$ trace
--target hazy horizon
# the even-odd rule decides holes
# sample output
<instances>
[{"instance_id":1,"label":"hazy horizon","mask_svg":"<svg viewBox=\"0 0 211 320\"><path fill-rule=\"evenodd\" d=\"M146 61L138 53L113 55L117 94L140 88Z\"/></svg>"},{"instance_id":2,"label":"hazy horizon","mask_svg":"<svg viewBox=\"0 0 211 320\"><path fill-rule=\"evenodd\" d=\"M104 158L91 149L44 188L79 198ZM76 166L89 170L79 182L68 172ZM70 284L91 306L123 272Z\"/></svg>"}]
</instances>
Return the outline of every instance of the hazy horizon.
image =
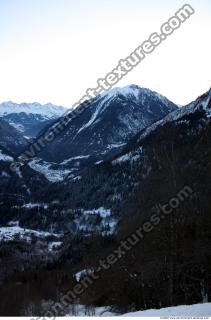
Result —
<instances>
[{"instance_id":1,"label":"hazy horizon","mask_svg":"<svg viewBox=\"0 0 211 320\"><path fill-rule=\"evenodd\" d=\"M98 2L94 0L86 2L81 0L76 3L66 0L39 0L29 2L25 0L0 0L0 85L1 89L0 102L11 101L16 103L27 102L50 103L70 107L82 97L88 88L96 87L98 78L102 78L116 66L119 60L126 57L152 33L159 31L160 25L170 18L185 2L177 0L173 3L163 0L158 3L151 0L147 2L135 0L116 0L114 4L111 0ZM204 0L199 3L194 0L188 3L195 9L195 14L143 61L137 67L118 83L116 87L123 87L131 84L135 84L158 92L177 104L184 105L192 101L209 89L210 85L209 72L209 62L211 51L208 42L210 31L210 20L209 13L211 6L208 0Z\"/></svg>"}]
</instances>

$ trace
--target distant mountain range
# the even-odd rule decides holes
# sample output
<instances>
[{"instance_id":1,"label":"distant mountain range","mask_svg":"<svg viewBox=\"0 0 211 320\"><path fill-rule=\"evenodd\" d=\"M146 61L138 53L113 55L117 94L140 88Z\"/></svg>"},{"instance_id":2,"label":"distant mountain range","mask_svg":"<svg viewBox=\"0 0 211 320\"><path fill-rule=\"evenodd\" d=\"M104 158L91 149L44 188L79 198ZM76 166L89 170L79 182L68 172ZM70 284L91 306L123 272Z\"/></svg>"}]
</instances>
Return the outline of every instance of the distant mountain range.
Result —
<instances>
[{"instance_id":1,"label":"distant mountain range","mask_svg":"<svg viewBox=\"0 0 211 320\"><path fill-rule=\"evenodd\" d=\"M19 104L11 102L5 102L0 104L0 118L6 121L18 131L23 134L27 138L36 137L39 132L46 126L50 124L64 113L66 109L60 106L56 106L50 103L43 105L36 103L23 103Z\"/></svg>"}]
</instances>

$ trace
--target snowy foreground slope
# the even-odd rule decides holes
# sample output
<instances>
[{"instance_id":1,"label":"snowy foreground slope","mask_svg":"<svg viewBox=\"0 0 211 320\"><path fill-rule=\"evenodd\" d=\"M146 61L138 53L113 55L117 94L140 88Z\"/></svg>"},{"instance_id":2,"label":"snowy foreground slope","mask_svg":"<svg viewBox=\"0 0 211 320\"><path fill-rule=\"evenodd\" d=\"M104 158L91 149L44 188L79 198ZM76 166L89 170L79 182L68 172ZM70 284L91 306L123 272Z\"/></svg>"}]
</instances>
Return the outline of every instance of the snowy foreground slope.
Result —
<instances>
[{"instance_id":1,"label":"snowy foreground slope","mask_svg":"<svg viewBox=\"0 0 211 320\"><path fill-rule=\"evenodd\" d=\"M211 317L211 303L206 303L202 304L188 305L184 305L173 307L171 307L159 309L149 309L149 310L133 312L124 314L123 316L130 317L147 317L145 316L154 317L164 317L175 316L186 317L184 316L193 317L197 316L200 317L204 316L209 317Z\"/></svg>"},{"instance_id":2,"label":"snowy foreground slope","mask_svg":"<svg viewBox=\"0 0 211 320\"><path fill-rule=\"evenodd\" d=\"M176 316L183 317L211 317L211 303L203 303L205 304L185 305L171 307L159 309L151 309L143 311L132 312L124 314L116 313L112 312L111 308L107 306L108 307L91 307L87 308L83 305L78 305L70 306L69 311L65 316L76 316L85 317L89 316L100 317L112 317L116 316L125 317L172 317L170 316L178 317Z\"/></svg>"}]
</instances>

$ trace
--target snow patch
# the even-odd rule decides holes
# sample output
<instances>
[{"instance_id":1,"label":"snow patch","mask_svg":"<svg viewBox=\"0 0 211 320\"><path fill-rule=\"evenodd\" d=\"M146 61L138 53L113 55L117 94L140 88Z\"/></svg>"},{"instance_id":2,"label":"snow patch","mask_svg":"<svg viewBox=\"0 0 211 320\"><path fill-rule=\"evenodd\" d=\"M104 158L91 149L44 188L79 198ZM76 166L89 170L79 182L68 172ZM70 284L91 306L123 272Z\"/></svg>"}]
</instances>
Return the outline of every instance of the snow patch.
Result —
<instances>
[{"instance_id":1,"label":"snow patch","mask_svg":"<svg viewBox=\"0 0 211 320\"><path fill-rule=\"evenodd\" d=\"M45 238L45 237L53 235L56 237L60 237L61 235L49 233L49 232L42 231L38 231L29 229L22 228L17 225L16 226L8 227L0 227L0 241L11 241L18 237L19 239L29 241L31 240L32 235L34 235L41 238Z\"/></svg>"},{"instance_id":2,"label":"snow patch","mask_svg":"<svg viewBox=\"0 0 211 320\"><path fill-rule=\"evenodd\" d=\"M54 251L60 248L62 244L62 242L60 241L55 241L50 243L49 242L48 249L50 251Z\"/></svg>"},{"instance_id":3,"label":"snow patch","mask_svg":"<svg viewBox=\"0 0 211 320\"><path fill-rule=\"evenodd\" d=\"M101 317L110 317L115 316L118 315L111 311L111 308L106 306L107 307L96 307L92 306L88 307L84 305L75 304L73 305L69 305L67 313L65 316L68 317L86 317L90 316Z\"/></svg>"},{"instance_id":4,"label":"snow patch","mask_svg":"<svg viewBox=\"0 0 211 320\"><path fill-rule=\"evenodd\" d=\"M94 214L98 214L102 217L100 218L105 218L110 216L111 215L111 211L110 209L106 209L103 207L101 207L97 209L88 210L84 210L84 214L88 214L90 215Z\"/></svg>"},{"instance_id":5,"label":"snow patch","mask_svg":"<svg viewBox=\"0 0 211 320\"><path fill-rule=\"evenodd\" d=\"M75 160L86 159L90 157L90 155L81 155L79 156L78 156L67 159L60 163L62 165L68 164L70 162Z\"/></svg>"},{"instance_id":6,"label":"snow patch","mask_svg":"<svg viewBox=\"0 0 211 320\"><path fill-rule=\"evenodd\" d=\"M77 282L79 282L82 277L88 275L92 274L94 271L93 269L84 269L84 270L77 272L75 275Z\"/></svg>"},{"instance_id":7,"label":"snow patch","mask_svg":"<svg viewBox=\"0 0 211 320\"><path fill-rule=\"evenodd\" d=\"M111 144L107 145L107 147L106 148L110 150L115 149L113 148L118 148L122 147L126 145L126 143L123 143L119 144Z\"/></svg>"},{"instance_id":8,"label":"snow patch","mask_svg":"<svg viewBox=\"0 0 211 320\"><path fill-rule=\"evenodd\" d=\"M11 162L14 160L12 157L5 154L4 154L2 150L0 148L0 161Z\"/></svg>"},{"instance_id":9,"label":"snow patch","mask_svg":"<svg viewBox=\"0 0 211 320\"><path fill-rule=\"evenodd\" d=\"M171 307L159 309L151 309L147 310L128 313L122 315L122 316L127 317L173 317L196 317L194 316L201 317L210 317L211 315L211 303L203 303L205 304L185 305Z\"/></svg>"},{"instance_id":10,"label":"snow patch","mask_svg":"<svg viewBox=\"0 0 211 320\"><path fill-rule=\"evenodd\" d=\"M25 204L21 207L30 209L37 208L41 208L48 209L48 205L43 203L29 203Z\"/></svg>"},{"instance_id":11,"label":"snow patch","mask_svg":"<svg viewBox=\"0 0 211 320\"><path fill-rule=\"evenodd\" d=\"M140 159L140 155L138 154L132 154L131 152L129 153L124 155L112 161L113 166L114 165L125 162L130 161L131 163L136 161Z\"/></svg>"}]
</instances>

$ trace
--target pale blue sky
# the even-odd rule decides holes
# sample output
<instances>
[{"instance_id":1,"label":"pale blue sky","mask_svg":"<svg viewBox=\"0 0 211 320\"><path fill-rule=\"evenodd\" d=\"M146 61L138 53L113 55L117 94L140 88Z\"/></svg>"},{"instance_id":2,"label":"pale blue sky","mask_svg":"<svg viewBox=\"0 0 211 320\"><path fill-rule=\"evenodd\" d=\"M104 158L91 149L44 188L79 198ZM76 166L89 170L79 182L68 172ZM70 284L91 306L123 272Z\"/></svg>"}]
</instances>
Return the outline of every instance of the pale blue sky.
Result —
<instances>
[{"instance_id":1,"label":"pale blue sky","mask_svg":"<svg viewBox=\"0 0 211 320\"><path fill-rule=\"evenodd\" d=\"M171 17L185 2L178 0L171 1L113 0L15 0L0 0L0 102L11 100L18 102L28 101L26 102L38 101L42 103L51 102L69 107L80 99L88 87L95 87L97 79L104 76L115 67L119 60L127 56L153 32L159 31L160 25ZM124 86L134 83L157 91L179 104L185 104L192 100L209 88L210 84L210 65L211 47L210 43L211 23L210 15L211 11L211 0L194 0L189 2L197 12L177 30L124 79L117 86Z\"/></svg>"}]
</instances>

